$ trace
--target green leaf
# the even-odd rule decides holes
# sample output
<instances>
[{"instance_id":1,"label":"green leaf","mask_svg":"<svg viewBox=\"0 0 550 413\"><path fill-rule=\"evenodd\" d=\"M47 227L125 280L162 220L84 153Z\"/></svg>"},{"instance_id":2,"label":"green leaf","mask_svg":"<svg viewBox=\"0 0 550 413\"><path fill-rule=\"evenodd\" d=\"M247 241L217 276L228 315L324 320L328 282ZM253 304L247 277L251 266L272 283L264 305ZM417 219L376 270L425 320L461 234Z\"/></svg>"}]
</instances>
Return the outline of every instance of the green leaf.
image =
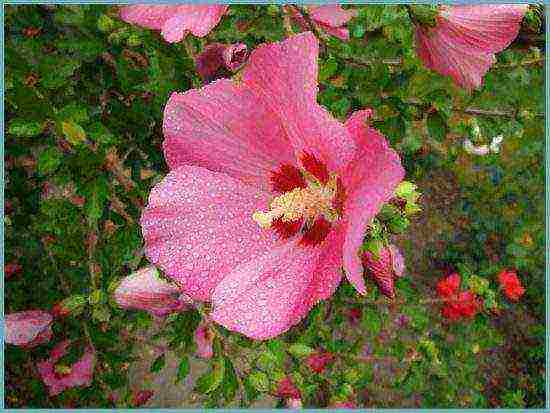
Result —
<instances>
[{"instance_id":1,"label":"green leaf","mask_svg":"<svg viewBox=\"0 0 550 413\"><path fill-rule=\"evenodd\" d=\"M257 363L258 367L264 371L268 372L273 370L277 365L277 359L274 354L269 351L265 351L260 354L260 355L257 360Z\"/></svg>"},{"instance_id":2,"label":"green leaf","mask_svg":"<svg viewBox=\"0 0 550 413\"><path fill-rule=\"evenodd\" d=\"M224 397L227 403L231 402L234 398L239 386L235 370L232 363L228 358L224 358L225 364L225 371L224 378L222 386Z\"/></svg>"},{"instance_id":3,"label":"green leaf","mask_svg":"<svg viewBox=\"0 0 550 413\"><path fill-rule=\"evenodd\" d=\"M366 31L366 27L362 24L356 24L354 28L353 26L352 32L352 36L357 38L361 38L365 35Z\"/></svg>"},{"instance_id":4,"label":"green leaf","mask_svg":"<svg viewBox=\"0 0 550 413\"><path fill-rule=\"evenodd\" d=\"M37 167L40 174L45 175L49 174L55 171L59 166L63 157L62 153L54 147L50 147L40 154Z\"/></svg>"},{"instance_id":5,"label":"green leaf","mask_svg":"<svg viewBox=\"0 0 550 413\"><path fill-rule=\"evenodd\" d=\"M96 222L102 215L104 206L108 197L108 185L104 177L99 177L85 186L83 190L86 199L85 210L88 218L91 223Z\"/></svg>"},{"instance_id":6,"label":"green leaf","mask_svg":"<svg viewBox=\"0 0 550 413\"><path fill-rule=\"evenodd\" d=\"M326 62L321 62L321 64L319 70L319 80L322 81L326 80L333 76L336 72L338 68L338 63L335 58L330 57L330 58L325 61Z\"/></svg>"},{"instance_id":7,"label":"green leaf","mask_svg":"<svg viewBox=\"0 0 550 413\"><path fill-rule=\"evenodd\" d=\"M197 391L204 394L210 393L217 389L220 385L224 379L225 367L225 363L223 359L215 359L212 363L210 370L198 378L196 388Z\"/></svg>"},{"instance_id":8,"label":"green leaf","mask_svg":"<svg viewBox=\"0 0 550 413\"><path fill-rule=\"evenodd\" d=\"M447 126L445 121L443 117L437 112L431 112L428 116L427 121L427 125L428 131L431 137L440 142L441 142L445 139L447 132Z\"/></svg>"},{"instance_id":9,"label":"green leaf","mask_svg":"<svg viewBox=\"0 0 550 413\"><path fill-rule=\"evenodd\" d=\"M189 373L190 369L188 357L184 357L180 362L177 371L176 379L175 382L176 384L180 382L184 379L186 378Z\"/></svg>"},{"instance_id":10,"label":"green leaf","mask_svg":"<svg viewBox=\"0 0 550 413\"><path fill-rule=\"evenodd\" d=\"M165 365L166 361L165 360L165 354L162 354L155 359L152 364L150 370L151 373L157 373L163 369Z\"/></svg>"},{"instance_id":11,"label":"green leaf","mask_svg":"<svg viewBox=\"0 0 550 413\"><path fill-rule=\"evenodd\" d=\"M291 345L288 350L289 353L295 356L300 357L308 356L314 352L314 349L306 345L298 343Z\"/></svg>"},{"instance_id":12,"label":"green leaf","mask_svg":"<svg viewBox=\"0 0 550 413\"><path fill-rule=\"evenodd\" d=\"M265 393L269 391L269 387L270 385L269 380L267 376L264 372L258 371L254 371L248 376L248 380L251 385L258 391L262 393Z\"/></svg>"},{"instance_id":13,"label":"green leaf","mask_svg":"<svg viewBox=\"0 0 550 413\"><path fill-rule=\"evenodd\" d=\"M15 119L9 123L8 134L10 134L19 137L33 137L39 135L42 131L42 123L34 121L29 121L25 119Z\"/></svg>"},{"instance_id":14,"label":"green leaf","mask_svg":"<svg viewBox=\"0 0 550 413\"><path fill-rule=\"evenodd\" d=\"M62 127L62 131L64 135L67 139L72 145L79 145L86 140L86 134L84 130L81 126L74 122L71 121L61 122Z\"/></svg>"}]
</instances>

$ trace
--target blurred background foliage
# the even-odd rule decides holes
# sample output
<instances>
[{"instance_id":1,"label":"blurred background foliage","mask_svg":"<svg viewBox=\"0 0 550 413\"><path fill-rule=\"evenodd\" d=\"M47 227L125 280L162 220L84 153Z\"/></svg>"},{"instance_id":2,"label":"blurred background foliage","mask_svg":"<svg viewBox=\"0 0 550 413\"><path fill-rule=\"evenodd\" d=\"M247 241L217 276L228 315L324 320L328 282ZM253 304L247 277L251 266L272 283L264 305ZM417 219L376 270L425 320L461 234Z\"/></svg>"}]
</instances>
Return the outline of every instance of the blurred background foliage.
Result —
<instances>
[{"instance_id":1,"label":"blurred background foliage","mask_svg":"<svg viewBox=\"0 0 550 413\"><path fill-rule=\"evenodd\" d=\"M367 407L544 407L545 286L544 281L544 27L541 9L531 8L516 42L499 55L482 88L469 95L446 78L424 68L414 53L413 26L403 5L356 6L360 14L349 24L350 42L327 37L322 41L319 65L319 101L341 120L360 107L375 109L374 124L400 153L407 170L407 178L420 186L423 211L398 243L406 253L407 276L398 283L398 298L392 303L381 297L371 282L367 297L358 297L351 286L343 282L332 300L319 304L302 323L278 339L255 343L219 328L214 357L194 388L201 406L247 405L273 392L277 379L290 374L302 393L303 406L320 407L348 399ZM57 301L74 294L86 295L90 304L83 313L54 324L55 340L30 351L11 346L5 348L5 394L7 407L98 407L133 406L128 374L141 333L156 323L147 313L118 310L111 297L113 283L145 264L139 225L140 212L153 185L168 171L161 152L163 107L171 92L201 86L191 55L212 42L245 42L250 50L261 43L281 40L286 36L281 7L232 5L228 16L204 39L189 37L184 43L168 45L156 32L129 26L118 19L116 6L86 5L22 5L5 7L5 262L21 264L22 270L5 282L5 313L29 309L50 309ZM496 274L504 267L516 267L528 292L517 305L502 304L499 315L478 315L472 322L443 323L434 293L436 281L451 267L467 277L474 274L486 278L496 292ZM91 339L99 354L92 387L68 390L50 399L34 368L60 338ZM187 376L194 349L192 336L201 316L192 311L168 317L151 340L161 342L180 359L176 382ZM462 148L465 137L486 145L497 135L504 136L500 153L483 156L470 155ZM322 375L310 372L303 359L314 350L331 351L337 356ZM163 374L164 353L153 362L151 371Z\"/></svg>"}]
</instances>

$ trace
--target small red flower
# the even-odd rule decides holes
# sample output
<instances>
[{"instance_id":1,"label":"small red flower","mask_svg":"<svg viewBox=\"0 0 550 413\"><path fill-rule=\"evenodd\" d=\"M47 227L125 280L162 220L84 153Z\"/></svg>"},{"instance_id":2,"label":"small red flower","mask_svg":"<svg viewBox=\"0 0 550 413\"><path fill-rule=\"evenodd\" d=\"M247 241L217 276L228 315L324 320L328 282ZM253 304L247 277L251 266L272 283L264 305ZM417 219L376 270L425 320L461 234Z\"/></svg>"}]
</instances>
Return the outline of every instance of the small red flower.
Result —
<instances>
[{"instance_id":1,"label":"small red flower","mask_svg":"<svg viewBox=\"0 0 550 413\"><path fill-rule=\"evenodd\" d=\"M447 298L451 296L457 292L460 286L461 278L458 273L453 273L445 278L439 281L437 285L437 294L442 298Z\"/></svg>"},{"instance_id":2,"label":"small red flower","mask_svg":"<svg viewBox=\"0 0 550 413\"><path fill-rule=\"evenodd\" d=\"M458 319L463 318L470 318L476 315L479 310L479 303L475 294L470 291L463 291L458 294L456 298L448 301L445 306L442 310L442 316L452 321L460 320Z\"/></svg>"},{"instance_id":3,"label":"small red flower","mask_svg":"<svg viewBox=\"0 0 550 413\"><path fill-rule=\"evenodd\" d=\"M515 270L509 270L505 269L499 273L498 278L499 283L505 294L510 300L514 301L518 301L521 296L526 292L520 281Z\"/></svg>"},{"instance_id":4,"label":"small red flower","mask_svg":"<svg viewBox=\"0 0 550 413\"><path fill-rule=\"evenodd\" d=\"M300 392L293 382L289 376L285 376L283 379L278 382L276 393L277 397L293 399L301 399L301 395Z\"/></svg>"},{"instance_id":5,"label":"small red flower","mask_svg":"<svg viewBox=\"0 0 550 413\"><path fill-rule=\"evenodd\" d=\"M317 352L312 354L306 359L306 363L311 370L319 374L323 372L328 363L332 361L334 357L332 353L328 352Z\"/></svg>"}]
</instances>

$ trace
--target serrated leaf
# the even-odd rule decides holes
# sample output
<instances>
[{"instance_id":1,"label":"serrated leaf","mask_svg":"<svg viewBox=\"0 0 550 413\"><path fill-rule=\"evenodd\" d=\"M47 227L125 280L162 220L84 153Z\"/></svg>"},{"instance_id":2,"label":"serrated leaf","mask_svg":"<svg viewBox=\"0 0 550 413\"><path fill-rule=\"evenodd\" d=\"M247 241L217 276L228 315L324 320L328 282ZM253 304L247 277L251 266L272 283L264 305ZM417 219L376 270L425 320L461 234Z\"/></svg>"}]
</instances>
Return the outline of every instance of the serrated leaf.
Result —
<instances>
[{"instance_id":1,"label":"serrated leaf","mask_svg":"<svg viewBox=\"0 0 550 413\"><path fill-rule=\"evenodd\" d=\"M165 365L166 361L165 360L165 354L162 354L155 359L152 364L150 370L151 373L157 373L163 369Z\"/></svg>"},{"instance_id":2,"label":"serrated leaf","mask_svg":"<svg viewBox=\"0 0 550 413\"><path fill-rule=\"evenodd\" d=\"M338 62L332 57L321 63L319 71L319 81L323 81L329 78L335 74L338 68Z\"/></svg>"},{"instance_id":3,"label":"serrated leaf","mask_svg":"<svg viewBox=\"0 0 550 413\"><path fill-rule=\"evenodd\" d=\"M90 222L96 222L101 216L103 212L103 209L108 197L108 187L107 183L103 177L99 177L87 185L86 186L83 191L86 198L85 211Z\"/></svg>"},{"instance_id":4,"label":"serrated leaf","mask_svg":"<svg viewBox=\"0 0 550 413\"><path fill-rule=\"evenodd\" d=\"M178 383L185 379L189 373L190 369L189 361L187 357L184 357L180 362L178 366L175 383L177 384Z\"/></svg>"},{"instance_id":5,"label":"serrated leaf","mask_svg":"<svg viewBox=\"0 0 550 413\"><path fill-rule=\"evenodd\" d=\"M288 350L289 353L295 356L300 357L308 356L314 352L314 349L306 345L298 343L291 345Z\"/></svg>"},{"instance_id":6,"label":"serrated leaf","mask_svg":"<svg viewBox=\"0 0 550 413\"><path fill-rule=\"evenodd\" d=\"M56 147L52 147L47 149L41 153L38 159L37 167L40 174L45 175L54 172L59 166L61 162L63 156L60 151L55 148Z\"/></svg>"},{"instance_id":7,"label":"serrated leaf","mask_svg":"<svg viewBox=\"0 0 550 413\"><path fill-rule=\"evenodd\" d=\"M235 370L232 363L228 358L224 358L225 364L225 372L222 386L223 390L223 394L226 402L231 402L234 398L239 386Z\"/></svg>"},{"instance_id":8,"label":"serrated leaf","mask_svg":"<svg viewBox=\"0 0 550 413\"><path fill-rule=\"evenodd\" d=\"M427 122L427 128L429 133L431 137L440 142L444 141L447 133L447 126L445 121L443 117L437 112L432 112L428 115Z\"/></svg>"},{"instance_id":9,"label":"serrated leaf","mask_svg":"<svg viewBox=\"0 0 550 413\"><path fill-rule=\"evenodd\" d=\"M198 378L196 386L196 390L201 393L206 394L210 393L217 389L223 381L225 369L225 363L223 359L217 359L212 362L210 370Z\"/></svg>"},{"instance_id":10,"label":"serrated leaf","mask_svg":"<svg viewBox=\"0 0 550 413\"><path fill-rule=\"evenodd\" d=\"M268 392L270 384L267 376L264 372L258 371L253 371L248 377L249 382L258 392L263 393Z\"/></svg>"},{"instance_id":11,"label":"serrated leaf","mask_svg":"<svg viewBox=\"0 0 550 413\"><path fill-rule=\"evenodd\" d=\"M273 353L269 351L265 351L260 354L260 355L257 360L257 366L264 371L268 372L273 370L276 366L277 364L277 360Z\"/></svg>"},{"instance_id":12,"label":"serrated leaf","mask_svg":"<svg viewBox=\"0 0 550 413\"><path fill-rule=\"evenodd\" d=\"M82 127L76 123L72 121L65 121L61 123L62 129L63 134L72 145L78 145L85 141L86 137L86 133Z\"/></svg>"},{"instance_id":13,"label":"serrated leaf","mask_svg":"<svg viewBox=\"0 0 550 413\"><path fill-rule=\"evenodd\" d=\"M42 125L40 122L32 121L28 121L24 119L15 119L9 123L8 134L10 134L19 137L33 137L39 135L42 131Z\"/></svg>"}]
</instances>

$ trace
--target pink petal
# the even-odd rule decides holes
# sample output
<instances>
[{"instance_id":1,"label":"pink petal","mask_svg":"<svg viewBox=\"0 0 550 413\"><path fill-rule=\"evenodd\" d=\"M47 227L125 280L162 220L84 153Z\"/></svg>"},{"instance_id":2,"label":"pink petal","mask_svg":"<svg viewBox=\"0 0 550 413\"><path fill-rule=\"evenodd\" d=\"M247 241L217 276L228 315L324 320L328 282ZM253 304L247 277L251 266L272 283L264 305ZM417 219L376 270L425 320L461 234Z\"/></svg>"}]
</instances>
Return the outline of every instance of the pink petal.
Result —
<instances>
[{"instance_id":1,"label":"pink petal","mask_svg":"<svg viewBox=\"0 0 550 413\"><path fill-rule=\"evenodd\" d=\"M171 169L184 165L201 166L216 172L222 172L248 183L267 188L270 173L282 163L295 163L295 158L279 117L269 109L261 99L250 90L242 85L223 79L211 83L199 90L190 90L184 93L174 93L168 101L164 114L164 132L165 140L163 145L166 159Z\"/></svg>"},{"instance_id":2,"label":"pink petal","mask_svg":"<svg viewBox=\"0 0 550 413\"><path fill-rule=\"evenodd\" d=\"M309 7L310 13L310 17L317 22L330 27L339 27L345 24L354 17L358 16L357 10L351 9L344 9L339 5L333 4L335 5L311 6Z\"/></svg>"},{"instance_id":3,"label":"pink petal","mask_svg":"<svg viewBox=\"0 0 550 413\"><path fill-rule=\"evenodd\" d=\"M336 120L323 108L317 104L317 73L318 41L310 31L289 38L281 42L265 44L255 49L251 54L242 76L243 83L262 99L283 126L284 132L294 149L296 158L306 151L311 152L333 171L352 159L355 148L353 140L341 123Z\"/></svg>"},{"instance_id":4,"label":"pink petal","mask_svg":"<svg viewBox=\"0 0 550 413\"><path fill-rule=\"evenodd\" d=\"M444 75L452 77L456 83L465 88L472 89L481 86L483 77L495 60L494 54L503 50L515 39L519 30L521 21L527 9L528 5L469 5L465 6L442 6L437 19L437 26L431 29L417 28L416 34L417 52L427 67Z\"/></svg>"},{"instance_id":5,"label":"pink petal","mask_svg":"<svg viewBox=\"0 0 550 413\"><path fill-rule=\"evenodd\" d=\"M348 279L362 295L366 292L361 261L358 251L362 244L366 227L379 210L383 204L389 200L393 194L395 188L404 177L404 171L398 155L388 145L384 137L377 131L363 124L372 112L368 110L363 110L353 114L346 123L346 126L356 141L359 150L353 162L343 170L341 175L347 192L347 197L344 207L344 213L347 218L348 224L347 233L344 245L344 268Z\"/></svg>"},{"instance_id":6,"label":"pink petal","mask_svg":"<svg viewBox=\"0 0 550 413\"><path fill-rule=\"evenodd\" d=\"M174 312L187 310L186 304L179 299L180 292L180 288L176 285L167 282L161 279L156 268L152 267L146 267L131 274L123 279L115 291L114 298L118 305L124 308L145 310L157 316L163 316Z\"/></svg>"},{"instance_id":7,"label":"pink petal","mask_svg":"<svg viewBox=\"0 0 550 413\"><path fill-rule=\"evenodd\" d=\"M212 295L213 308L212 319L230 330L239 332L255 339L267 339L281 334L300 321L318 301L331 295L335 290L340 280L341 250L343 239L343 231L333 230L325 240L322 248L304 248L290 242L266 251L263 255L250 260L236 268L223 279Z\"/></svg>"},{"instance_id":8,"label":"pink petal","mask_svg":"<svg viewBox=\"0 0 550 413\"><path fill-rule=\"evenodd\" d=\"M5 343L21 346L33 347L39 344L49 341L52 335L51 326L53 319L52 315L47 312L39 310L28 310L5 315Z\"/></svg>"},{"instance_id":9,"label":"pink petal","mask_svg":"<svg viewBox=\"0 0 550 413\"><path fill-rule=\"evenodd\" d=\"M520 24L528 8L528 4L505 5L507 4L497 4L493 5L473 5L451 6L442 6L440 14L447 29L451 30L463 39L468 41L470 46L488 52L499 52L508 46L515 38L519 32Z\"/></svg>"},{"instance_id":10,"label":"pink petal","mask_svg":"<svg viewBox=\"0 0 550 413\"><path fill-rule=\"evenodd\" d=\"M121 7L120 14L121 19L129 23L156 30L161 30L164 24L169 18L178 13L178 9L182 6L164 5L130 5L130 6Z\"/></svg>"},{"instance_id":11,"label":"pink petal","mask_svg":"<svg viewBox=\"0 0 550 413\"><path fill-rule=\"evenodd\" d=\"M181 286L183 291L193 298L206 301L220 280L236 266L242 262L259 256L272 247L278 238L272 231L263 231L251 217L256 210L266 210L268 205L268 195L227 175L213 172L199 167L184 166L173 171L151 191L148 205L142 215L141 222L147 255L152 263L158 266Z\"/></svg>"},{"instance_id":12,"label":"pink petal","mask_svg":"<svg viewBox=\"0 0 550 413\"><path fill-rule=\"evenodd\" d=\"M187 4L185 5L135 5L123 7L120 12L120 17L125 21L129 23L156 30L162 30L162 34L166 41L171 42L177 42L182 40L188 32L200 37L207 35L219 22L222 16L228 11L228 5L195 5Z\"/></svg>"},{"instance_id":13,"label":"pink petal","mask_svg":"<svg viewBox=\"0 0 550 413\"><path fill-rule=\"evenodd\" d=\"M90 347L86 348L84 355L74 364L70 367L71 369L69 374L62 376L57 375L55 371L55 366L58 360L66 354L68 349L71 344L71 340L64 340L56 345L52 350L50 354L50 359L45 360L37 363L37 369L40 376L45 385L49 388L49 392L50 396L55 396L68 388L80 386L83 387L89 386L92 382L95 359L95 355L93 351Z\"/></svg>"},{"instance_id":14,"label":"pink petal","mask_svg":"<svg viewBox=\"0 0 550 413\"><path fill-rule=\"evenodd\" d=\"M219 22L228 9L228 5L187 5L178 7L178 13L165 22L162 29L162 34L165 40L170 43L182 41L188 31L198 37L205 37ZM183 6L187 9L182 10Z\"/></svg>"},{"instance_id":15,"label":"pink petal","mask_svg":"<svg viewBox=\"0 0 550 413\"><path fill-rule=\"evenodd\" d=\"M349 35L349 31L347 28L343 27L333 27L322 24L319 24L319 28L320 27L327 33L344 41L348 41L350 37Z\"/></svg>"},{"instance_id":16,"label":"pink petal","mask_svg":"<svg viewBox=\"0 0 550 413\"><path fill-rule=\"evenodd\" d=\"M197 328L195 332L194 339L195 343L197 347L197 356L202 358L209 359L213 356L213 340L214 336L206 323L201 323Z\"/></svg>"}]
</instances>

